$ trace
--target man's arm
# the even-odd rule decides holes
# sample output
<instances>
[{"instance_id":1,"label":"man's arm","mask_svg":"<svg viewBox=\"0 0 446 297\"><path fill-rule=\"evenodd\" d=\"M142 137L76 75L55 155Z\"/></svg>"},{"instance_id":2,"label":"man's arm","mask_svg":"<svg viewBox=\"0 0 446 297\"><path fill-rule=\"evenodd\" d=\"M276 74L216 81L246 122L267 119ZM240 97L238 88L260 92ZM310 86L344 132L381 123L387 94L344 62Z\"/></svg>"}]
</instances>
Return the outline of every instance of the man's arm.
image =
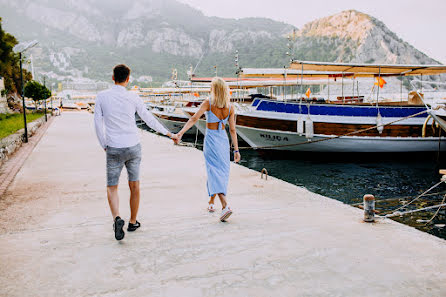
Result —
<instances>
[{"instance_id":1,"label":"man's arm","mask_svg":"<svg viewBox=\"0 0 446 297\"><path fill-rule=\"evenodd\" d=\"M151 128L156 131L164 135L171 137L172 133L167 130L155 117L152 113L148 111L146 107L144 105L142 100L138 97L135 98L136 104L136 110L141 119Z\"/></svg>"},{"instance_id":2,"label":"man's arm","mask_svg":"<svg viewBox=\"0 0 446 297\"><path fill-rule=\"evenodd\" d=\"M96 135L101 146L105 151L106 147L104 131L103 114L99 98L96 99L94 115L94 120Z\"/></svg>"}]
</instances>

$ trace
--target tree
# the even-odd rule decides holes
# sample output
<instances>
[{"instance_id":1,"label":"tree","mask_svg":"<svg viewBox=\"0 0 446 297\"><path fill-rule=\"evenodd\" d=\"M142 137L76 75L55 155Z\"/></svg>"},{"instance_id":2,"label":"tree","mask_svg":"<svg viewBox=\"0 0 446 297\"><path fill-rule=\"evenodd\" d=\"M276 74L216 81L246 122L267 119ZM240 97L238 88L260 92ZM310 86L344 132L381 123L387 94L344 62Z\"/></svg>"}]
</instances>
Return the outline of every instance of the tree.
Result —
<instances>
[{"instance_id":1,"label":"tree","mask_svg":"<svg viewBox=\"0 0 446 297\"><path fill-rule=\"evenodd\" d=\"M42 100L48 99L52 95L50 90L45 86L36 81L29 81L25 86L25 88L24 93L25 97L32 98L35 103L36 107L36 111L37 109L37 103Z\"/></svg>"},{"instance_id":2,"label":"tree","mask_svg":"<svg viewBox=\"0 0 446 297\"><path fill-rule=\"evenodd\" d=\"M20 65L19 54L13 52L13 48L18 42L14 36L8 33L3 30L1 24L2 20L0 17L0 76L4 77L5 87L7 93L19 93L21 87L20 72ZM32 75L29 71L23 70L23 79L25 84L32 79Z\"/></svg>"}]
</instances>

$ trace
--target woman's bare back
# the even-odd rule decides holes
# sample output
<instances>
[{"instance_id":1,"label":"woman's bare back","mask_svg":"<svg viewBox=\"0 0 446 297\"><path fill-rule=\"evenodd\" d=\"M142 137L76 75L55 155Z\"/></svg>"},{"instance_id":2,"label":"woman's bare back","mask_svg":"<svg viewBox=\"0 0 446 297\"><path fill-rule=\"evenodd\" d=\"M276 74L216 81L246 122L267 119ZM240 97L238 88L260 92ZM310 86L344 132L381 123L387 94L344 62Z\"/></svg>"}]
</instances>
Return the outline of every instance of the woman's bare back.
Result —
<instances>
[{"instance_id":1,"label":"woman's bare back","mask_svg":"<svg viewBox=\"0 0 446 297\"><path fill-rule=\"evenodd\" d=\"M210 109L214 114L216 116L221 120L226 119L224 118L228 117L230 110L229 112L229 108L219 108L215 106L211 105L210 104Z\"/></svg>"}]
</instances>

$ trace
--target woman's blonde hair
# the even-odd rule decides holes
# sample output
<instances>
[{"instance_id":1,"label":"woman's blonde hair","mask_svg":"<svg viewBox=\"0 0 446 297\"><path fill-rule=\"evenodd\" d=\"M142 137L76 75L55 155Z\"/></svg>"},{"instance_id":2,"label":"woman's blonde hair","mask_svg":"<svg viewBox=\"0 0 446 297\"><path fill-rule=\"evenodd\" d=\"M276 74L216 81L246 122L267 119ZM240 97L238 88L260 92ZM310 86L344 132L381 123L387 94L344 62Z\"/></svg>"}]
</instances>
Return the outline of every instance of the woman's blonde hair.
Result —
<instances>
[{"instance_id":1,"label":"woman's blonde hair","mask_svg":"<svg viewBox=\"0 0 446 297\"><path fill-rule=\"evenodd\" d=\"M230 103L230 93L229 88L227 84L222 78L218 77L214 77L211 83L211 103L218 108L228 108Z\"/></svg>"}]
</instances>

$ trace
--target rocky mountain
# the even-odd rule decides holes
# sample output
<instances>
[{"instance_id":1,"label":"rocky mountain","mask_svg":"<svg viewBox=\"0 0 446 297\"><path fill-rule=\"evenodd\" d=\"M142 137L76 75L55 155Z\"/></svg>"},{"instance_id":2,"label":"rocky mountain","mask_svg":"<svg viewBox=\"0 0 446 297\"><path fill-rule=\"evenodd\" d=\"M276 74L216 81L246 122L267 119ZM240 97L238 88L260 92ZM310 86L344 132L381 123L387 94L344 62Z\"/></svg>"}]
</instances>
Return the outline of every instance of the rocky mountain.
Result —
<instances>
[{"instance_id":1,"label":"rocky mountain","mask_svg":"<svg viewBox=\"0 0 446 297\"><path fill-rule=\"evenodd\" d=\"M233 75L235 71L234 56L236 50L240 51L240 61L246 66L266 66L285 65L286 40L284 36L294 29L290 25L261 18L252 18L236 20L204 16L201 12L185 4L172 0L135 0L128 2L117 0L28 0L18 1L0 0L0 15L3 19L5 29L17 36L20 40L35 39L39 40L40 47L32 52L38 70L56 78L85 77L104 79L109 78L111 66L121 62L129 64L133 70L133 78L152 76L157 82L169 79L172 68L177 68L180 78L186 79L186 70L200 62L196 70L198 75L212 75L217 65L218 74Z\"/></svg>"},{"instance_id":2,"label":"rocky mountain","mask_svg":"<svg viewBox=\"0 0 446 297\"><path fill-rule=\"evenodd\" d=\"M399 64L440 64L439 62L429 57L401 39L382 22L371 16L354 10L348 10L337 14L319 19L306 24L294 35L293 56L300 60L336 62ZM403 78L386 78L388 84L384 91L391 93L399 93L403 83L403 92L414 89L410 84L411 77ZM373 80L363 79L362 89L359 87L361 93L368 93L369 86L373 86ZM443 79L438 76L424 77L423 80L436 81ZM339 87L332 87L332 92L342 93ZM351 87L342 92L352 95ZM440 86L432 84L432 88Z\"/></svg>"},{"instance_id":3,"label":"rocky mountain","mask_svg":"<svg viewBox=\"0 0 446 297\"><path fill-rule=\"evenodd\" d=\"M298 59L337 62L387 63L390 64L439 64L438 62L419 51L409 44L401 39L380 21L369 15L353 10L348 10L328 17L322 18L306 24L296 35L296 55Z\"/></svg>"},{"instance_id":4,"label":"rocky mountain","mask_svg":"<svg viewBox=\"0 0 446 297\"><path fill-rule=\"evenodd\" d=\"M43 73L55 80L68 80L81 77L108 81L114 64L125 63L131 66L134 80L162 82L169 79L173 68L178 69L179 79L187 79L186 72L190 67L198 66L195 72L200 76L213 75L217 69L219 75L235 75L234 54L237 49L240 54L240 64L244 67L281 67L288 65L287 48L287 36L293 37L292 56L296 59L305 60L376 63L433 64L438 63L397 36L380 21L366 14L351 10L310 22L291 34L296 28L290 25L263 18L227 19L206 16L196 9L174 0L135 0L128 2L116 0L25 0L20 1L0 0L0 14L5 29L22 40L39 39L39 47L32 51L34 65L37 73Z\"/></svg>"}]
</instances>

